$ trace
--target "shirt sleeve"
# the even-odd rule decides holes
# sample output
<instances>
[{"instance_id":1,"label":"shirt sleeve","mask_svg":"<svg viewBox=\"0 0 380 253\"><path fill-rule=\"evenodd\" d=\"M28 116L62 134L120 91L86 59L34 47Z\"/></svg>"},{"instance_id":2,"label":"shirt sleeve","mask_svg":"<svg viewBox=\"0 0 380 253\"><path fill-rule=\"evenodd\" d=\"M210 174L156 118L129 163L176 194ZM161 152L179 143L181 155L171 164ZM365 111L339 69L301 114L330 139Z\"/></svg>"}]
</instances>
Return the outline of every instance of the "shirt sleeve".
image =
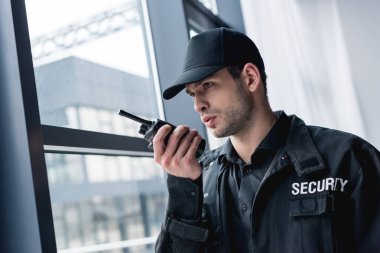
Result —
<instances>
[{"instance_id":1,"label":"shirt sleeve","mask_svg":"<svg viewBox=\"0 0 380 253\"><path fill-rule=\"evenodd\" d=\"M380 242L379 238L380 230L380 153L372 146L362 150L357 158L359 169L357 177L357 185L351 197L354 199L354 210L355 238L356 252L377 252L380 248Z\"/></svg>"},{"instance_id":2,"label":"shirt sleeve","mask_svg":"<svg viewBox=\"0 0 380 253\"><path fill-rule=\"evenodd\" d=\"M179 219L192 220L200 220L201 213L203 201L202 180L201 176L194 181L187 179L168 175L167 182L169 196L167 210L170 215L174 217Z\"/></svg>"},{"instance_id":3,"label":"shirt sleeve","mask_svg":"<svg viewBox=\"0 0 380 253\"><path fill-rule=\"evenodd\" d=\"M167 182L169 197L166 215L159 235L156 242L155 249L155 253L197 253L204 252L204 246L208 236L208 229L203 226L201 216L203 201L203 196L202 175L194 181L187 179L168 175Z\"/></svg>"}]
</instances>

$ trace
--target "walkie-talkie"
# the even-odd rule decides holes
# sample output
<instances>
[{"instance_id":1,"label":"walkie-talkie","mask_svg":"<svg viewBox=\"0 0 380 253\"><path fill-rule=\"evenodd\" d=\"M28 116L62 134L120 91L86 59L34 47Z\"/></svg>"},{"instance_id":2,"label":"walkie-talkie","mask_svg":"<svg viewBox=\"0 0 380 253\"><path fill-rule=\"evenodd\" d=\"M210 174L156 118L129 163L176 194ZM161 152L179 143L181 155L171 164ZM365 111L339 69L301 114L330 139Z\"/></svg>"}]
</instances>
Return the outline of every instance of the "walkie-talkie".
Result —
<instances>
[{"instance_id":1,"label":"walkie-talkie","mask_svg":"<svg viewBox=\"0 0 380 253\"><path fill-rule=\"evenodd\" d=\"M132 114L120 109L118 113L120 115L128 118L138 122L142 124L140 127L139 133L143 135L144 135L144 139L148 141L148 149L153 150L153 139L159 128L165 125L165 124L169 124L172 128L170 133L168 135L165 140L166 143L168 139L168 138L172 132L176 127L176 126L162 120L158 119L154 121L152 121L146 120ZM206 140L202 139L195 154L196 158L199 158L203 153L205 149Z\"/></svg>"}]
</instances>

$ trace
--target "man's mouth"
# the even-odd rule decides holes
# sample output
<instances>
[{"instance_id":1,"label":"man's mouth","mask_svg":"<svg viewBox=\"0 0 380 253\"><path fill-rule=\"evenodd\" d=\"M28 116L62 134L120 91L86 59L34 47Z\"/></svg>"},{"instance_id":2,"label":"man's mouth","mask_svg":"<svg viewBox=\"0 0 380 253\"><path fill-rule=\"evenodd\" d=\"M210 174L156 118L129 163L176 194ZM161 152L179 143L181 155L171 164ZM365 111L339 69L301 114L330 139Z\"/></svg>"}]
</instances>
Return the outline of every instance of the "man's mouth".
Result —
<instances>
[{"instance_id":1,"label":"man's mouth","mask_svg":"<svg viewBox=\"0 0 380 253\"><path fill-rule=\"evenodd\" d=\"M217 116L202 116L202 117L201 119L204 124L209 127L212 123L216 117Z\"/></svg>"}]
</instances>

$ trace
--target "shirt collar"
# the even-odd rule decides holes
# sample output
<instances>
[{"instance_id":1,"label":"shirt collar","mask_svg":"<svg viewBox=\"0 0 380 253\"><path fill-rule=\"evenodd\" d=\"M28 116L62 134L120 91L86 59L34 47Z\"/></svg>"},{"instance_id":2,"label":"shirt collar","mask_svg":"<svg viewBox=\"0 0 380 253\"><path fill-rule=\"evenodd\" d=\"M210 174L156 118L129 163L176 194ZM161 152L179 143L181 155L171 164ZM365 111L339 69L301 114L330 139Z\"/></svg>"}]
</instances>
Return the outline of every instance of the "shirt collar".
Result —
<instances>
[{"instance_id":1,"label":"shirt collar","mask_svg":"<svg viewBox=\"0 0 380 253\"><path fill-rule=\"evenodd\" d=\"M257 148L257 150L261 149L268 150L276 152L280 146L284 143L287 137L289 130L290 125L290 121L286 114L282 111L283 112L275 112L277 119L275 123L262 141Z\"/></svg>"},{"instance_id":2,"label":"shirt collar","mask_svg":"<svg viewBox=\"0 0 380 253\"><path fill-rule=\"evenodd\" d=\"M231 142L230 138L228 138L226 142L223 146L219 155L218 160L219 163L228 161L234 163L238 162L239 158Z\"/></svg>"}]
</instances>

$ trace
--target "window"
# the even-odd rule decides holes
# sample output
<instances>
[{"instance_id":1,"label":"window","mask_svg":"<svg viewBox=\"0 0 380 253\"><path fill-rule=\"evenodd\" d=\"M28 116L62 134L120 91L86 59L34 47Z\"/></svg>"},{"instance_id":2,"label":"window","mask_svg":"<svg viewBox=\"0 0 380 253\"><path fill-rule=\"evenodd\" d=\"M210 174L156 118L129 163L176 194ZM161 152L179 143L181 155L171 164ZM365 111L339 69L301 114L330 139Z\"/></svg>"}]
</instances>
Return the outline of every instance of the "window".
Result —
<instances>
[{"instance_id":1,"label":"window","mask_svg":"<svg viewBox=\"0 0 380 253\"><path fill-rule=\"evenodd\" d=\"M186 14L187 25L190 36L191 37L198 33L211 29L219 27L228 27L228 25L220 19L217 15L216 2L211 0L204 1L198 0L184 0L185 16Z\"/></svg>"},{"instance_id":2,"label":"window","mask_svg":"<svg viewBox=\"0 0 380 253\"><path fill-rule=\"evenodd\" d=\"M94 252L103 249L115 249L111 252L123 252L119 247L125 245L134 245L134 248L128 247L128 252L152 252L155 237L159 232L167 200L165 183L162 170L158 167L151 158L142 158L118 156L83 155L69 154L45 154L48 171L48 175L57 245L61 252L85 252L91 248Z\"/></svg>"},{"instance_id":3,"label":"window","mask_svg":"<svg viewBox=\"0 0 380 253\"><path fill-rule=\"evenodd\" d=\"M3 170L2 177L3 193L0 204L10 207L3 210L2 223L11 225L2 227L7 244L1 245L1 252L55 252L57 247L59 253L80 252L153 252L153 244L163 218L167 198L163 175L153 161L151 151L147 149L147 143L137 133L140 125L116 115L119 108L146 118L162 118L165 109L166 120L174 124L185 124L197 129L206 137L205 128L189 101L181 98L181 94L171 101L162 101L159 94L180 72L180 62L189 39L187 18L193 15L188 9L185 18L184 5L196 6L194 10L215 18L215 1L190 0L186 1L108 0L60 0L56 1L38 0L27 0L17 1L1 1L0 43L2 83L0 95L4 110L2 115L8 120L0 121L0 127L4 133L2 162L12 170ZM229 7L239 2L232 1L218 1L218 7L224 2L229 8L217 8L221 14L234 9ZM193 29L200 28L198 19L194 18Z\"/></svg>"},{"instance_id":4,"label":"window","mask_svg":"<svg viewBox=\"0 0 380 253\"><path fill-rule=\"evenodd\" d=\"M26 0L27 10L40 113L42 124L110 133L135 135L136 125L119 117L116 112L121 108L135 114L150 118L155 118L159 117L156 101L153 80L149 66L143 18L139 0L131 0L93 1L89 0L73 1L56 1L40 0L36 1Z\"/></svg>"},{"instance_id":5,"label":"window","mask_svg":"<svg viewBox=\"0 0 380 253\"><path fill-rule=\"evenodd\" d=\"M159 106L157 102L150 53L148 43L148 34L145 26L143 6L141 0L113 0L107 1L93 0L69 1L27 0L26 4L40 116L43 125L45 156L57 247L59 252L151 252L164 215L167 196L163 171L154 164L151 151L146 150L147 144L138 133L140 124L119 116L117 112L121 109L148 119L159 118Z\"/></svg>"},{"instance_id":6,"label":"window","mask_svg":"<svg viewBox=\"0 0 380 253\"><path fill-rule=\"evenodd\" d=\"M200 4L201 3L214 14L217 15L218 13L217 5L216 0L199 0Z\"/></svg>"}]
</instances>

